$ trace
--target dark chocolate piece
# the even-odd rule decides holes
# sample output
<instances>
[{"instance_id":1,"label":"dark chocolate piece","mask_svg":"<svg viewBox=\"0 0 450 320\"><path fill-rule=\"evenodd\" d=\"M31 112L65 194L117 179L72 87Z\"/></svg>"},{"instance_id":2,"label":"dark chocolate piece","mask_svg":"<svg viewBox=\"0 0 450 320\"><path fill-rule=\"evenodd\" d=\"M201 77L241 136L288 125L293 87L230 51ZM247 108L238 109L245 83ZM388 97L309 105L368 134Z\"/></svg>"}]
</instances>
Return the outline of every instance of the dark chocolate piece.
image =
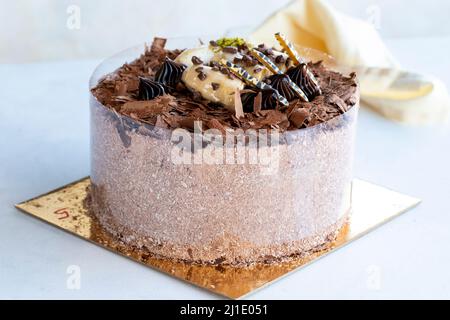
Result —
<instances>
[{"instance_id":1,"label":"dark chocolate piece","mask_svg":"<svg viewBox=\"0 0 450 320\"><path fill-rule=\"evenodd\" d=\"M151 100L159 96L166 94L166 90L163 84L160 83L148 78L139 77L139 100Z\"/></svg>"},{"instance_id":2,"label":"dark chocolate piece","mask_svg":"<svg viewBox=\"0 0 450 320\"><path fill-rule=\"evenodd\" d=\"M274 74L268 78L270 85L275 89L289 101L291 101L297 98L299 98L298 97L295 91L290 85L289 81L289 77L285 74Z\"/></svg>"},{"instance_id":3,"label":"dark chocolate piece","mask_svg":"<svg viewBox=\"0 0 450 320\"><path fill-rule=\"evenodd\" d=\"M260 104L260 109L265 110L275 109L278 104L277 100L277 96L274 89L263 89L258 91L249 89L250 90L244 90L241 94L241 98L243 109L245 113L250 113L256 111L260 111L255 109L255 101L258 105L259 110L259 102ZM258 98L258 94L262 94L260 98ZM259 101L257 100L262 99Z\"/></svg>"},{"instance_id":4,"label":"dark chocolate piece","mask_svg":"<svg viewBox=\"0 0 450 320\"><path fill-rule=\"evenodd\" d=\"M307 96L310 101L321 93L320 89L312 79L308 76L307 71L307 64L300 64L289 69L286 73L294 83L298 85L304 92Z\"/></svg>"},{"instance_id":5,"label":"dark chocolate piece","mask_svg":"<svg viewBox=\"0 0 450 320\"><path fill-rule=\"evenodd\" d=\"M171 58L166 57L164 63L156 73L155 76L155 81L172 88L175 88L177 84L181 81L182 75L187 66L177 63L170 59Z\"/></svg>"}]
</instances>

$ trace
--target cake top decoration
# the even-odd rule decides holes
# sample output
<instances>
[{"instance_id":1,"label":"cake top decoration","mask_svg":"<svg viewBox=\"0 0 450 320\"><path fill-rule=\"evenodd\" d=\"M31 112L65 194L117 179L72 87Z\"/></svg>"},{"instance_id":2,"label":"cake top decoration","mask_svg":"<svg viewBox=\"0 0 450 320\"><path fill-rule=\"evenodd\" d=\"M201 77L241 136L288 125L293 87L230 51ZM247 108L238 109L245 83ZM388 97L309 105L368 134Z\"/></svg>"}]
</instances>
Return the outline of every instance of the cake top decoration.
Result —
<instances>
[{"instance_id":1,"label":"cake top decoration","mask_svg":"<svg viewBox=\"0 0 450 320\"><path fill-rule=\"evenodd\" d=\"M164 85L174 88L181 81L182 75L187 66L177 63L172 60L168 57L166 57L163 64L160 68L155 75L155 81L159 82Z\"/></svg>"},{"instance_id":2,"label":"cake top decoration","mask_svg":"<svg viewBox=\"0 0 450 320\"><path fill-rule=\"evenodd\" d=\"M225 60L221 60L221 63L225 66L234 74L241 79L246 83L251 86L253 86L260 90L269 89L273 89L271 86L264 82L260 81L253 77L244 69L230 62ZM286 98L281 95L278 91L274 90L274 94L276 95L278 101L285 106L286 106L290 105Z\"/></svg>"},{"instance_id":3,"label":"cake top decoration","mask_svg":"<svg viewBox=\"0 0 450 320\"><path fill-rule=\"evenodd\" d=\"M148 78L139 77L139 99L142 100L151 100L159 96L166 94L166 90L164 87L164 85L158 82Z\"/></svg>"},{"instance_id":4,"label":"cake top decoration","mask_svg":"<svg viewBox=\"0 0 450 320\"><path fill-rule=\"evenodd\" d=\"M277 34L282 50L262 44L255 46L242 38L223 38L189 48L169 50L165 47L167 43L166 39L156 38L152 45L147 47L142 56L118 69L113 76L102 79L92 92L101 103L119 113L129 115L132 109L133 118L148 124L170 128L183 128L193 130L195 122L201 121L204 129L221 126L220 130L240 128L245 129L276 128L282 131L308 127L327 121L345 112L358 102L358 86L354 76L346 77L339 73L328 69L322 63L307 63L283 35ZM171 101L164 104L164 108L155 108L164 101ZM152 106L152 113L143 109Z\"/></svg>"},{"instance_id":5,"label":"cake top decoration","mask_svg":"<svg viewBox=\"0 0 450 320\"><path fill-rule=\"evenodd\" d=\"M294 62L295 65L306 65L306 61L302 58L301 57L295 49L291 42L288 41L284 35L280 33L276 33L275 36L280 45ZM313 84L315 87L314 91L317 92L317 95L321 95L321 89L319 84L317 80L311 71L307 67L305 68L304 68L306 75L309 79L309 82Z\"/></svg>"},{"instance_id":6,"label":"cake top decoration","mask_svg":"<svg viewBox=\"0 0 450 320\"><path fill-rule=\"evenodd\" d=\"M258 60L260 62L266 67L273 73L276 75L283 75L284 73L266 56L262 53L252 48L251 52ZM288 84L291 88L298 96L301 99L306 102L310 101L309 100L308 98L301 88L297 86L297 84L290 80L289 76L285 76L287 77L283 77L284 82ZM294 100L292 99L287 98L289 97L285 97L289 100Z\"/></svg>"}]
</instances>

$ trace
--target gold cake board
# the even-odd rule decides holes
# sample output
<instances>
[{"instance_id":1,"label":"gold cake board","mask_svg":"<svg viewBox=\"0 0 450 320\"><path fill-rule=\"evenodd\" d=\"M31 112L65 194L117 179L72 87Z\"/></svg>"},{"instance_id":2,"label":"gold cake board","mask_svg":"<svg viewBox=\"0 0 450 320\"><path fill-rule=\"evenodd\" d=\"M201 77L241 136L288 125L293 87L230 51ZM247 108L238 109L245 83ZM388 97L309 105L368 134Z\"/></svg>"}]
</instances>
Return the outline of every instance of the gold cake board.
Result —
<instances>
[{"instance_id":1,"label":"gold cake board","mask_svg":"<svg viewBox=\"0 0 450 320\"><path fill-rule=\"evenodd\" d=\"M240 298L275 281L313 262L358 238L419 204L421 200L389 190L385 188L357 179L353 180L352 195L352 215L349 222L341 231L336 240L325 247L307 257L297 258L291 261L275 264L257 264L245 267L225 266L204 266L166 260L153 257L145 252L141 252L125 246L113 240L95 224L87 212L83 203L87 195L86 190L90 183L90 178L84 178L56 190L16 205L18 209L84 239L143 264L223 296L235 299Z\"/></svg>"}]
</instances>

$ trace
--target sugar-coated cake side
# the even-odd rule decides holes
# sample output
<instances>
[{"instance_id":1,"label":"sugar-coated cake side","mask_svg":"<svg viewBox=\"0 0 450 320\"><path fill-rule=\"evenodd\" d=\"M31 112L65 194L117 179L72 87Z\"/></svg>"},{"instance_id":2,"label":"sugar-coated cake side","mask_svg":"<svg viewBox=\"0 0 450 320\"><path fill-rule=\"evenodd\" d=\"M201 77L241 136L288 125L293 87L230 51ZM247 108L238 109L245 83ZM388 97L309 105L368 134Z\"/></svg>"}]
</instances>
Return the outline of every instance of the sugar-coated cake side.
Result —
<instances>
[{"instance_id":1,"label":"sugar-coated cake side","mask_svg":"<svg viewBox=\"0 0 450 320\"><path fill-rule=\"evenodd\" d=\"M241 264L276 261L304 255L317 250L336 237L351 211L350 200L354 138L359 101L358 85L354 75L348 77L327 69L321 63L307 64L321 88L321 95L308 95L310 101L304 101L298 97L290 97L288 106L281 106L271 93L267 96L254 94L250 104L247 100L250 88L243 86L240 96L245 112L240 115L220 101L212 101L208 94L199 93L183 80L173 86L164 86L163 93L148 100L142 99L139 76L154 80L167 57L176 62L182 51L178 50L169 51L159 42L150 47L141 57L102 79L92 90L91 105L91 188L88 204L91 213L112 236L128 245L164 258L200 263L225 264ZM278 138L263 148L269 154L270 163L263 161L219 164L206 161L180 162L174 161L174 150L178 150L173 135L175 129L186 129L187 137L205 137L208 129L216 129L220 136L248 129L278 131ZM216 145L215 152L237 160L241 151L238 145ZM211 141L187 152L193 159L203 159ZM236 78L220 70L205 69L202 64L201 72L215 79L214 71L224 74L236 85ZM273 61L284 63L288 71L291 65L274 54ZM251 70L265 67L253 62L247 62ZM250 154L255 146L247 145L244 151ZM261 52L268 53L270 49L260 46ZM269 74L260 80L267 81Z\"/></svg>"}]
</instances>

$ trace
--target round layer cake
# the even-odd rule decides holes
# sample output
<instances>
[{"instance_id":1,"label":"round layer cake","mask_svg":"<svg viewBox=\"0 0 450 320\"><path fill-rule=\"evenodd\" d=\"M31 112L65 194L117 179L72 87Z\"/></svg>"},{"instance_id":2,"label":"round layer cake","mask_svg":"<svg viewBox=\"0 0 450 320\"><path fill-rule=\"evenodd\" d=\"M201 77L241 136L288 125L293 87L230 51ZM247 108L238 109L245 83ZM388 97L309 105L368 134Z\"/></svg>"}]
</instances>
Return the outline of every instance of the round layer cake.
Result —
<instances>
[{"instance_id":1,"label":"round layer cake","mask_svg":"<svg viewBox=\"0 0 450 320\"><path fill-rule=\"evenodd\" d=\"M174 46L162 39L157 39L140 57L108 74L104 71L127 62L123 57L135 55L135 48L105 62L95 73L91 83L91 182L89 208L92 215L106 231L119 241L162 258L209 264L242 264L273 261L305 255L318 250L334 239L345 223L351 211L351 187L354 138L359 101L358 85L354 74L346 76L325 67L323 63L299 63L287 53L260 45L254 48L273 63L282 74L274 75L269 64L259 61L249 44L240 39L222 39L188 50L166 49ZM236 70L248 72L241 76Z\"/></svg>"}]
</instances>

